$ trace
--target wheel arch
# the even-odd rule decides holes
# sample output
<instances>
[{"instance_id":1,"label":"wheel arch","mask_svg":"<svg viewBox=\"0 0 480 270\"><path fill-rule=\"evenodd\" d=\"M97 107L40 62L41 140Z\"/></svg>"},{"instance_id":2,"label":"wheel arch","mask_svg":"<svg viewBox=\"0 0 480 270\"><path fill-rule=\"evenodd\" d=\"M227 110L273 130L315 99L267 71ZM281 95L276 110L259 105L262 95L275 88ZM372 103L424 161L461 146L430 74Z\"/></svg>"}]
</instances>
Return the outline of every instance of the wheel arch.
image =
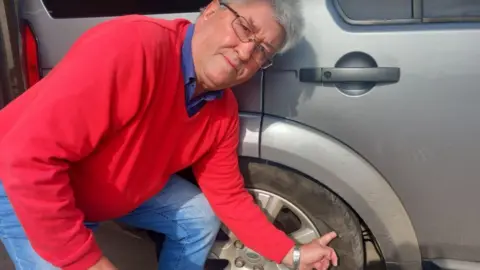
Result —
<instances>
[{"instance_id":1,"label":"wheel arch","mask_svg":"<svg viewBox=\"0 0 480 270\"><path fill-rule=\"evenodd\" d=\"M421 257L418 241L411 221L400 200L393 189L379 172L361 156L340 142L323 133L298 123L271 116L264 116L261 129L259 159L269 162L294 170L325 186L335 193L349 205L365 223L374 235L389 269L421 269Z\"/></svg>"}]
</instances>

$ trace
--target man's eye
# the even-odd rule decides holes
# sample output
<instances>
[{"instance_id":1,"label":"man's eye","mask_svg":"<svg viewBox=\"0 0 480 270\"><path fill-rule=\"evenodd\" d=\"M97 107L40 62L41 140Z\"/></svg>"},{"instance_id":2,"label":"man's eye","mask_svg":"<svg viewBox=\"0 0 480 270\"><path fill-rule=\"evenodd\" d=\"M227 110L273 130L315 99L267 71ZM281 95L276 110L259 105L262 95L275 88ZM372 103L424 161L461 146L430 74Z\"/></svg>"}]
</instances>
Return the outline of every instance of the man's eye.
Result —
<instances>
[{"instance_id":1,"label":"man's eye","mask_svg":"<svg viewBox=\"0 0 480 270\"><path fill-rule=\"evenodd\" d=\"M266 48L264 47L266 46L260 45L259 48L261 52L265 55L268 55L268 52Z\"/></svg>"},{"instance_id":2,"label":"man's eye","mask_svg":"<svg viewBox=\"0 0 480 270\"><path fill-rule=\"evenodd\" d=\"M242 29L246 32L250 32L250 29L246 26L242 24L241 25Z\"/></svg>"}]
</instances>

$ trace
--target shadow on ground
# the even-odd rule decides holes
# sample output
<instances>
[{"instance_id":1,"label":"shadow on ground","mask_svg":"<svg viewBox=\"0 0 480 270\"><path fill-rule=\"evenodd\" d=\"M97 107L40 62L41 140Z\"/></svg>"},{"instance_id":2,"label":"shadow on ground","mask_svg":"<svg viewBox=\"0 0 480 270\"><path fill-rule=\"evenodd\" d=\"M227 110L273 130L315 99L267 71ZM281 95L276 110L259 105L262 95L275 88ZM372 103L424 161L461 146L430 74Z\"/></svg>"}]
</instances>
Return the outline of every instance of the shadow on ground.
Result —
<instances>
[{"instance_id":1,"label":"shadow on ground","mask_svg":"<svg viewBox=\"0 0 480 270\"><path fill-rule=\"evenodd\" d=\"M136 270L140 269L149 270L156 270L156 253L154 245L152 241L148 240L146 233L143 236L140 231L139 236L123 231L118 225L108 222L101 225L99 229L95 232L95 236L100 247L109 259L122 270ZM13 265L4 249L3 245L0 245L0 270L14 270Z\"/></svg>"}]
</instances>

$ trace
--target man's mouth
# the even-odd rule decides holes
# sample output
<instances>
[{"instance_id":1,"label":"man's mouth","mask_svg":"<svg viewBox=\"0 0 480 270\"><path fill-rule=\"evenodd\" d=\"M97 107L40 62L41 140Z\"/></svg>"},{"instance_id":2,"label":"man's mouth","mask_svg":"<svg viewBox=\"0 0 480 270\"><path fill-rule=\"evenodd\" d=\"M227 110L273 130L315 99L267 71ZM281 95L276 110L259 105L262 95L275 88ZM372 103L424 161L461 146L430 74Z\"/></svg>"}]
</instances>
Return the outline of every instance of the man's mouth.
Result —
<instances>
[{"instance_id":1,"label":"man's mouth","mask_svg":"<svg viewBox=\"0 0 480 270\"><path fill-rule=\"evenodd\" d=\"M237 71L236 67L229 58L222 54L222 55L225 59L228 64L234 69L236 70L234 71Z\"/></svg>"}]
</instances>

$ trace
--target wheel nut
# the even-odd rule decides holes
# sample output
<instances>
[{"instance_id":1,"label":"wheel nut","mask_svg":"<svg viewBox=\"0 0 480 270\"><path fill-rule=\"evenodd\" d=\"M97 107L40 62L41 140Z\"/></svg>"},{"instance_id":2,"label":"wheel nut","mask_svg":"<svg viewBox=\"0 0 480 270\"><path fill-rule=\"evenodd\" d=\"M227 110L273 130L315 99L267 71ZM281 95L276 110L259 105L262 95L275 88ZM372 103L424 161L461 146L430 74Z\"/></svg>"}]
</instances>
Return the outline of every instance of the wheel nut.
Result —
<instances>
[{"instance_id":1,"label":"wheel nut","mask_svg":"<svg viewBox=\"0 0 480 270\"><path fill-rule=\"evenodd\" d=\"M238 249L243 249L244 247L243 243L242 243L238 240L237 239L234 243L234 246Z\"/></svg>"},{"instance_id":2,"label":"wheel nut","mask_svg":"<svg viewBox=\"0 0 480 270\"><path fill-rule=\"evenodd\" d=\"M236 258L235 261L235 266L241 268L239 267L243 267L245 265L245 261L244 260L240 258Z\"/></svg>"},{"instance_id":3,"label":"wheel nut","mask_svg":"<svg viewBox=\"0 0 480 270\"><path fill-rule=\"evenodd\" d=\"M263 267L261 266L255 265L253 268L253 270L263 270Z\"/></svg>"}]
</instances>

